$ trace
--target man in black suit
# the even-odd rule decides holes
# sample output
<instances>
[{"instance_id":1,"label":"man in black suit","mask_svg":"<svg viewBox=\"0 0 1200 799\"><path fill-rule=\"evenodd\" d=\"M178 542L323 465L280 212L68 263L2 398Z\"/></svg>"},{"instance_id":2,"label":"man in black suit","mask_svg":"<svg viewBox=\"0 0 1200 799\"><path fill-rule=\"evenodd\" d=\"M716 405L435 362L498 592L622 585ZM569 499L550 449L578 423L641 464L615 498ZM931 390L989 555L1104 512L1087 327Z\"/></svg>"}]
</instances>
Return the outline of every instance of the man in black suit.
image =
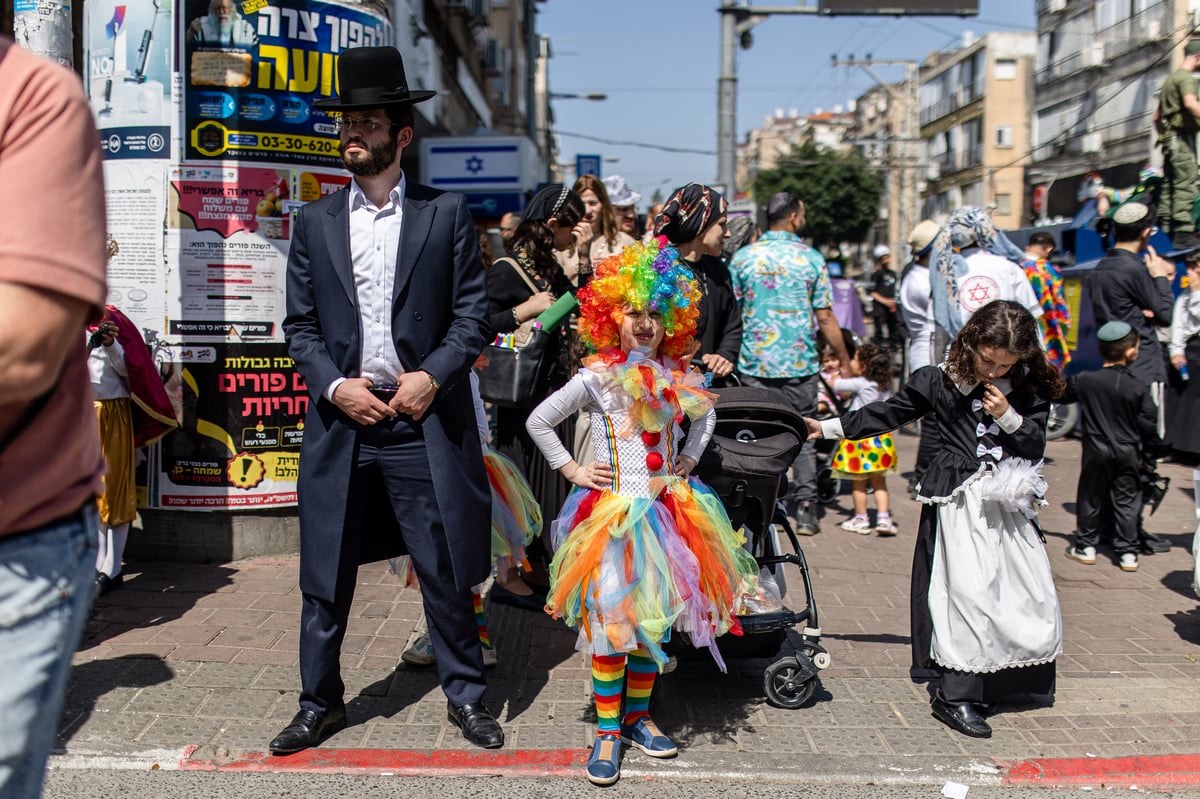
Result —
<instances>
[{"instance_id":1,"label":"man in black suit","mask_svg":"<svg viewBox=\"0 0 1200 799\"><path fill-rule=\"evenodd\" d=\"M348 49L338 60L340 97L315 103L338 113L342 159L354 177L349 187L305 206L298 215L288 262L285 330L290 352L313 397L305 422L298 488L301 534L300 713L269 745L274 754L290 754L315 745L346 725L339 657L359 565L408 551L419 578L441 685L448 699L448 717L471 743L488 748L503 746L503 731L481 701L486 687L470 587L484 580L489 570L490 500L467 374L482 348L488 328L486 284L476 234L464 197L407 182L400 165L401 151L413 141L413 105L435 93L408 90L401 54L392 47Z\"/></svg>"}]
</instances>

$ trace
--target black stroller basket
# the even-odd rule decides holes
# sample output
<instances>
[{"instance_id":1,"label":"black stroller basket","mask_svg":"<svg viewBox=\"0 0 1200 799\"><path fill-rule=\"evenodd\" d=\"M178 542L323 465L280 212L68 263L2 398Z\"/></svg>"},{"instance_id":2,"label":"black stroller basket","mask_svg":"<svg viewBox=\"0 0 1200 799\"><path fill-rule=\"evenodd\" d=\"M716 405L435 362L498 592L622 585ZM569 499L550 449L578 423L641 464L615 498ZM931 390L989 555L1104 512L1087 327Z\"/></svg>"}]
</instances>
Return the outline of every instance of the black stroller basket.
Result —
<instances>
[{"instance_id":1,"label":"black stroller basket","mask_svg":"<svg viewBox=\"0 0 1200 799\"><path fill-rule=\"evenodd\" d=\"M775 508L786 481L786 473L808 437L804 419L785 403L781 402L776 392L752 387L733 387L717 390L717 420L713 436L696 469L696 474L720 495L735 529L743 525L761 535L775 516Z\"/></svg>"},{"instance_id":2,"label":"black stroller basket","mask_svg":"<svg viewBox=\"0 0 1200 799\"><path fill-rule=\"evenodd\" d=\"M798 566L804 585L806 607L798 612L786 608L772 612L740 616L745 640L728 642L752 657L774 657L786 639L786 630L804 622L801 644L795 654L772 662L764 672L764 689L769 700L778 707L799 708L816 692L818 671L830 665L829 655L819 643L820 628L806 560L790 522L779 501L787 485L787 472L807 439L807 428L803 417L773 391L752 387L733 387L714 390L717 396L715 432L695 471L697 475L719 495L735 529L745 528L749 546L760 567L778 567L787 562ZM784 532L794 553L787 554L776 551L776 538L771 532L771 525Z\"/></svg>"}]
</instances>

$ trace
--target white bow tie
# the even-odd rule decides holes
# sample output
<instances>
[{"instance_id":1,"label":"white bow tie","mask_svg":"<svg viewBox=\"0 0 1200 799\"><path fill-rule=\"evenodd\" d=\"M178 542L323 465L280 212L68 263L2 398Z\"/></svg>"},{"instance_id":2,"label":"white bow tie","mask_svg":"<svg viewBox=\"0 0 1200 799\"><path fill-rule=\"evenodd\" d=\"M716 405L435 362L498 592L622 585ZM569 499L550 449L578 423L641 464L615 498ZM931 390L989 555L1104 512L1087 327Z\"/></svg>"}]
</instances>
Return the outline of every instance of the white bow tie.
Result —
<instances>
[{"instance_id":1,"label":"white bow tie","mask_svg":"<svg viewBox=\"0 0 1200 799\"><path fill-rule=\"evenodd\" d=\"M978 399L973 399L971 402L971 408L973 412L977 412L982 410L983 406L982 401Z\"/></svg>"},{"instance_id":2,"label":"white bow tie","mask_svg":"<svg viewBox=\"0 0 1200 799\"><path fill-rule=\"evenodd\" d=\"M1002 458L1003 454L1002 448L999 446L989 448L980 442L977 446L977 457L982 457L986 454L998 461Z\"/></svg>"},{"instance_id":3,"label":"white bow tie","mask_svg":"<svg viewBox=\"0 0 1200 799\"><path fill-rule=\"evenodd\" d=\"M1000 429L997 423L993 422L989 425L985 426L982 422L977 424L976 433L978 439L988 434L995 435L999 434Z\"/></svg>"}]
</instances>

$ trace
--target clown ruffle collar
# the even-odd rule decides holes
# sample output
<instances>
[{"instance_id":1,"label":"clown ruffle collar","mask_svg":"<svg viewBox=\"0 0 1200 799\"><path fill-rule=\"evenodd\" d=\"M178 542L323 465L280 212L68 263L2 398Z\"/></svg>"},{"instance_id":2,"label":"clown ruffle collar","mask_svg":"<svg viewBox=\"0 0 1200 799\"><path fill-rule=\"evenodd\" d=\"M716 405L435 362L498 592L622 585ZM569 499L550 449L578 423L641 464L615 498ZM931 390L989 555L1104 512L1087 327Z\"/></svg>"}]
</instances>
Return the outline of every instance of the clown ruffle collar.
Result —
<instances>
[{"instance_id":1,"label":"clown ruffle collar","mask_svg":"<svg viewBox=\"0 0 1200 799\"><path fill-rule=\"evenodd\" d=\"M708 391L706 378L696 370L687 368L680 362L665 356L659 359L651 358L636 350L627 354L619 350L605 350L584 360L584 368L615 384L633 400L627 416L631 429L619 431L623 436L634 433L633 427L652 432L660 431L669 423L681 423L684 418L697 419L712 410L716 401L716 395Z\"/></svg>"}]
</instances>

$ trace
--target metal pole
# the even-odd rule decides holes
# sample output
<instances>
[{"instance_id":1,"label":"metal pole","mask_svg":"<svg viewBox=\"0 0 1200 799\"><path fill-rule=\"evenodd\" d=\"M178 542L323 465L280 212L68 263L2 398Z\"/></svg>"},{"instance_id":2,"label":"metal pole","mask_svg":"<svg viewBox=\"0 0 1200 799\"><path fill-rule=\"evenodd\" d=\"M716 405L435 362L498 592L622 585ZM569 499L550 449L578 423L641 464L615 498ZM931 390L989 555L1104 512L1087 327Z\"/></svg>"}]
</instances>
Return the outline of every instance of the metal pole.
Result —
<instances>
[{"instance_id":1,"label":"metal pole","mask_svg":"<svg viewBox=\"0 0 1200 799\"><path fill-rule=\"evenodd\" d=\"M73 26L71 0L36 0L31 4L26 4L14 13L14 41L23 47L37 54L54 60L67 67L73 67Z\"/></svg>"},{"instance_id":2,"label":"metal pole","mask_svg":"<svg viewBox=\"0 0 1200 799\"><path fill-rule=\"evenodd\" d=\"M736 167L735 163L736 141L736 92L737 88L736 39L737 18L734 9L736 0L722 0L721 15L721 69L718 81L717 182L722 185L726 195L732 198L736 191Z\"/></svg>"}]
</instances>

